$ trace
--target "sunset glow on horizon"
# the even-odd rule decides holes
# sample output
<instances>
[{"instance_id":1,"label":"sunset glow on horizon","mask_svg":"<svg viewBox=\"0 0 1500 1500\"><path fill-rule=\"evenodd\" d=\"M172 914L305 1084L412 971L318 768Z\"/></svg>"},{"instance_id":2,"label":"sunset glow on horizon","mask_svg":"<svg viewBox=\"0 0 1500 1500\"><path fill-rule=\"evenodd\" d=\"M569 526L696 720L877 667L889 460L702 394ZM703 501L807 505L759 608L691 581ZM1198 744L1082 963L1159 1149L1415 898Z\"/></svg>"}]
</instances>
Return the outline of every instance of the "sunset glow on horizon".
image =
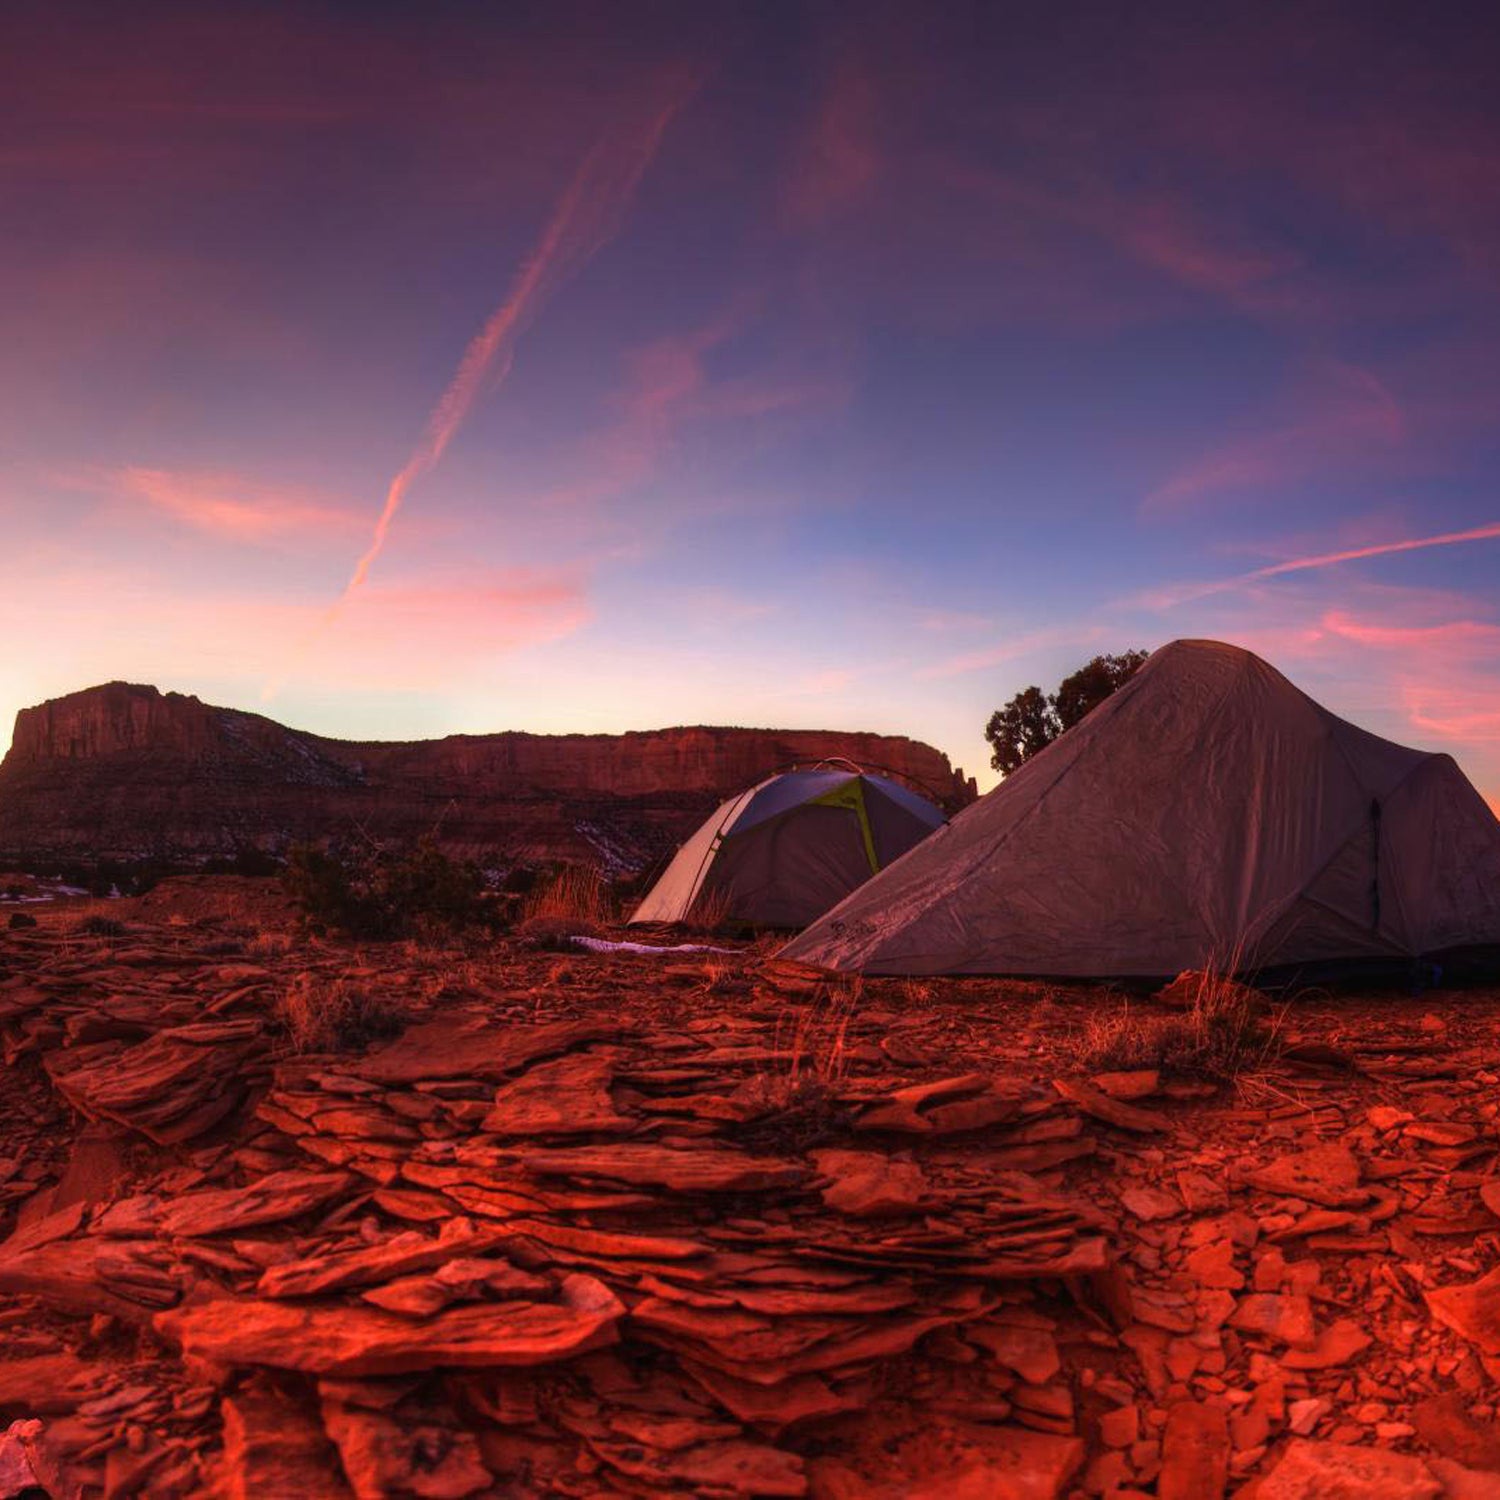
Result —
<instances>
[{"instance_id":1,"label":"sunset glow on horizon","mask_svg":"<svg viewBox=\"0 0 1500 1500\"><path fill-rule=\"evenodd\" d=\"M588 6L434 7L226 6L190 13L147 4L69 21L69 6L21 6L0 21L0 310L0 751L19 708L111 679L147 682L340 738L409 739L484 730L617 731L696 723L874 730L932 742L988 787L987 715L1029 682L1048 688L1089 656L1196 635L1249 646L1337 713L1392 739L1449 753L1500 808L1500 114L1493 90L1499 44L1454 17L1258 9L1205 30L1187 7L1015 17L984 6Z\"/></svg>"}]
</instances>

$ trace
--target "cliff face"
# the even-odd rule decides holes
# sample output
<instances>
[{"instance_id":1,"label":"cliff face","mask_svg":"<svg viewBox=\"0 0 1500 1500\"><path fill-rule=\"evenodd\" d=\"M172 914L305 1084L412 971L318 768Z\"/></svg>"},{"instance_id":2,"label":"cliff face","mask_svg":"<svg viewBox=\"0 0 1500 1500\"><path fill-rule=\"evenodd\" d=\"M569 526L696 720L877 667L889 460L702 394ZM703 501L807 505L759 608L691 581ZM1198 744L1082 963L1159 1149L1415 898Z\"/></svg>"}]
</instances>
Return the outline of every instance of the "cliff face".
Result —
<instances>
[{"instance_id":1,"label":"cliff face","mask_svg":"<svg viewBox=\"0 0 1500 1500\"><path fill-rule=\"evenodd\" d=\"M789 764L843 758L902 776L952 811L974 799L975 790L938 750L907 738L854 733L695 727L611 735L537 735L513 732L411 743L357 743L332 740L286 728L271 720L143 686L112 682L20 712L11 749L0 767L0 854L9 859L68 858L207 857L254 849L276 851L295 841L361 836L398 842L432 832L451 852L503 860L526 856L591 858L624 868L641 866L674 846L724 797Z\"/></svg>"}]
</instances>

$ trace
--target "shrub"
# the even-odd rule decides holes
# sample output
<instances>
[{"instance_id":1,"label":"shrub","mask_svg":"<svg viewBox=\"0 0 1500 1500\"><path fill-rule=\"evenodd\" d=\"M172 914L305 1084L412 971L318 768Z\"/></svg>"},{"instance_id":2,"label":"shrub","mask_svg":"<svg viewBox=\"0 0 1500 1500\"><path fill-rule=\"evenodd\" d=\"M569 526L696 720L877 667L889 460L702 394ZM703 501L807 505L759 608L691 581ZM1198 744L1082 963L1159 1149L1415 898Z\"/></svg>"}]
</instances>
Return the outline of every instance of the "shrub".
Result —
<instances>
[{"instance_id":1,"label":"shrub","mask_svg":"<svg viewBox=\"0 0 1500 1500\"><path fill-rule=\"evenodd\" d=\"M725 930L730 924L730 910L731 898L729 892L722 887L717 886L700 890L684 919L679 925L684 932L703 935L715 935Z\"/></svg>"},{"instance_id":2,"label":"shrub","mask_svg":"<svg viewBox=\"0 0 1500 1500\"><path fill-rule=\"evenodd\" d=\"M82 935L116 938L125 935L126 928L121 921L98 913L82 917L74 928L75 932Z\"/></svg>"},{"instance_id":3,"label":"shrub","mask_svg":"<svg viewBox=\"0 0 1500 1500\"><path fill-rule=\"evenodd\" d=\"M475 865L451 860L428 838L401 852L379 851L344 857L307 845L292 848L283 875L283 886L309 927L318 932L338 931L360 938L397 938L426 933L433 929L457 930L488 924L493 910L485 898L483 875Z\"/></svg>"},{"instance_id":4,"label":"shrub","mask_svg":"<svg viewBox=\"0 0 1500 1500\"><path fill-rule=\"evenodd\" d=\"M400 1033L405 1019L395 1000L351 985L349 981L305 972L296 975L272 1005L272 1018L282 1027L290 1050L296 1054L352 1051Z\"/></svg>"},{"instance_id":5,"label":"shrub","mask_svg":"<svg viewBox=\"0 0 1500 1500\"><path fill-rule=\"evenodd\" d=\"M1198 975L1190 1006L1181 1014L1142 1013L1123 1002L1120 1010L1094 1016L1085 1030L1079 1054L1084 1067L1100 1070L1127 1070L1151 1068L1218 1081L1233 1080L1274 1060L1279 1047L1278 1026L1266 1018L1261 995L1225 976L1207 972Z\"/></svg>"}]
</instances>

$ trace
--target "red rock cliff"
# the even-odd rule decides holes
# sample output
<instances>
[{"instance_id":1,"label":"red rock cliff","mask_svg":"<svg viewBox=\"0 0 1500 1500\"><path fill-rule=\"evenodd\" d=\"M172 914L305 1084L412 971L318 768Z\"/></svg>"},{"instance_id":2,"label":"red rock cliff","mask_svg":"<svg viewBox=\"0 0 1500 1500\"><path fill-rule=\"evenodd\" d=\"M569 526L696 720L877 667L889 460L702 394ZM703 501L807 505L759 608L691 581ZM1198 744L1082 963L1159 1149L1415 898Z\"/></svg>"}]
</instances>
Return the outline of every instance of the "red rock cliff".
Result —
<instances>
[{"instance_id":1,"label":"red rock cliff","mask_svg":"<svg viewBox=\"0 0 1500 1500\"><path fill-rule=\"evenodd\" d=\"M505 859L528 853L565 857L591 856L629 867L646 862L684 837L718 800L784 766L840 757L897 774L953 811L974 798L975 788L936 749L903 737L840 732L691 727L612 735L537 735L514 732L407 743L359 743L332 740L286 728L269 719L137 685L112 682L20 712L11 749L0 768L0 851L7 855L68 857L207 856L354 834L398 841L432 831L453 850Z\"/></svg>"}]
</instances>

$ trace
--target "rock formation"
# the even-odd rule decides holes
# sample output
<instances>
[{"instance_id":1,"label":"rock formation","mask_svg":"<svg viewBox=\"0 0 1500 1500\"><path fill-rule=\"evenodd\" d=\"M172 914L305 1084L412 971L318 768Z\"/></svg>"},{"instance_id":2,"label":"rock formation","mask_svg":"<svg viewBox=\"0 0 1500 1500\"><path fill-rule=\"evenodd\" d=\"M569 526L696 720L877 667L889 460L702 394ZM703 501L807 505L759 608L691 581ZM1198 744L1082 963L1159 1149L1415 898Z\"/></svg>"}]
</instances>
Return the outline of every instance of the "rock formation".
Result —
<instances>
[{"instance_id":1,"label":"rock formation","mask_svg":"<svg viewBox=\"0 0 1500 1500\"><path fill-rule=\"evenodd\" d=\"M611 735L464 734L424 742L342 742L287 728L267 718L144 686L113 682L24 710L18 715L11 750L0 767L0 854L15 858L201 858L282 849L291 842L357 836L400 842L432 832L451 853L502 859L531 855L595 859L615 869L637 868L671 849L723 797L790 764L840 758L897 774L953 811L975 798L975 788L938 750L903 737L841 732L689 727Z\"/></svg>"}]
</instances>

